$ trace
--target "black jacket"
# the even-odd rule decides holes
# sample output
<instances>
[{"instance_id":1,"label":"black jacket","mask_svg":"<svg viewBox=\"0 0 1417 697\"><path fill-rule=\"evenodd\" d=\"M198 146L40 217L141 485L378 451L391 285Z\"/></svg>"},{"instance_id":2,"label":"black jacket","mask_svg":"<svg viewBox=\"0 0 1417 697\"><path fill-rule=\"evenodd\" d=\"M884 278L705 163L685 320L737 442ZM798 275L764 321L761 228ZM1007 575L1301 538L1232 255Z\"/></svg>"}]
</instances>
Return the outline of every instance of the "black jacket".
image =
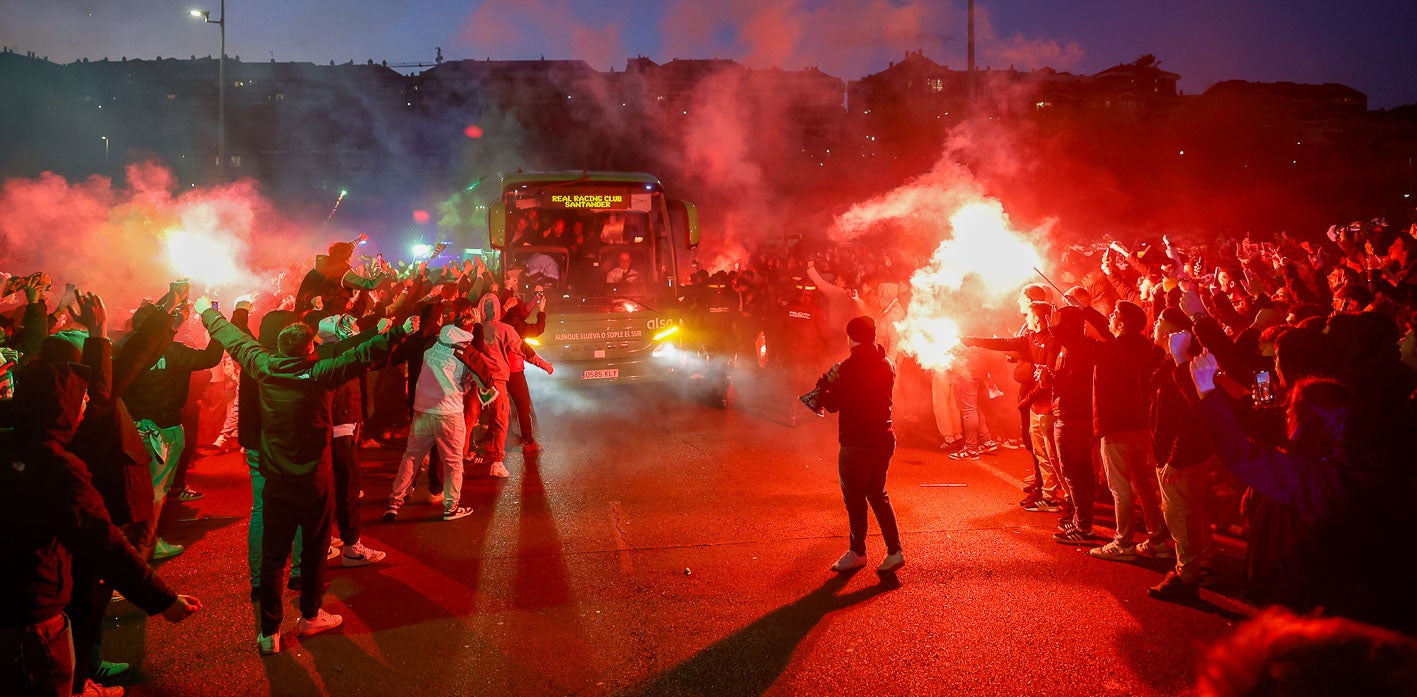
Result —
<instances>
[{"instance_id":1,"label":"black jacket","mask_svg":"<svg viewBox=\"0 0 1417 697\"><path fill-rule=\"evenodd\" d=\"M137 376L124 398L128 408L136 420L151 420L159 427L166 428L182 425L181 412L187 400L191 373L216 366L221 361L222 345L213 338L204 349L199 351L179 343L171 343L151 367Z\"/></svg>"},{"instance_id":2,"label":"black jacket","mask_svg":"<svg viewBox=\"0 0 1417 697\"><path fill-rule=\"evenodd\" d=\"M330 446L333 426L331 408L333 390L367 371L371 365L387 358L394 344L403 338L402 327L396 327L333 359L318 360L310 356L283 356L271 352L212 309L202 314L202 320L214 339L222 344L245 373L254 379L258 388L261 431L259 446L261 473L267 477L306 477L331 466Z\"/></svg>"},{"instance_id":3,"label":"black jacket","mask_svg":"<svg viewBox=\"0 0 1417 697\"><path fill-rule=\"evenodd\" d=\"M837 377L834 381L819 380L821 405L829 411L839 413L839 441L842 446L873 447L893 446L895 442L891 418L892 390L896 371L879 344L859 344L852 348L850 356L840 364Z\"/></svg>"}]
</instances>

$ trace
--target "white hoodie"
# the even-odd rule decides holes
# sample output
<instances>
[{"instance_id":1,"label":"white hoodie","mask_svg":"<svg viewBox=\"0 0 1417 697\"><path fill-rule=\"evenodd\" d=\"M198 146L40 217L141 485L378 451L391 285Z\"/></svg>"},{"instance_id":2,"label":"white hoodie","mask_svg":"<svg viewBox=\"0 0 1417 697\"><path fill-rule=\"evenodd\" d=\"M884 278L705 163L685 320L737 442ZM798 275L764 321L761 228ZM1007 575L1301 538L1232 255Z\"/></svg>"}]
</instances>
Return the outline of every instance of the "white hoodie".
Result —
<instances>
[{"instance_id":1,"label":"white hoodie","mask_svg":"<svg viewBox=\"0 0 1417 697\"><path fill-rule=\"evenodd\" d=\"M440 331L438 340L425 352L423 366L415 388L414 409L420 412L443 415L463 413L465 391L475 382L471 372L454 353L456 349L471 342L475 338L472 334L453 325L446 325Z\"/></svg>"}]
</instances>

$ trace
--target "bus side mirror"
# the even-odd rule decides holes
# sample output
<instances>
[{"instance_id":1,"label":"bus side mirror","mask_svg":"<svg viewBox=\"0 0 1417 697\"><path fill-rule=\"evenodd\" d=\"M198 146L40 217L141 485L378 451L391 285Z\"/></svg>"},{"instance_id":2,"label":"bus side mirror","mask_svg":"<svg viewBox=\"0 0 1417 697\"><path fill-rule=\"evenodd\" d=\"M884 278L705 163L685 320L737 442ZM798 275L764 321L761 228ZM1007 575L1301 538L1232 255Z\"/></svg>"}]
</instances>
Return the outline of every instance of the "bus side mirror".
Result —
<instances>
[{"instance_id":1,"label":"bus side mirror","mask_svg":"<svg viewBox=\"0 0 1417 697\"><path fill-rule=\"evenodd\" d=\"M488 226L490 246L495 249L502 249L505 245L506 240L505 217L505 205L501 201L492 203L488 207Z\"/></svg>"},{"instance_id":2,"label":"bus side mirror","mask_svg":"<svg viewBox=\"0 0 1417 697\"><path fill-rule=\"evenodd\" d=\"M676 239L683 240L687 248L692 249L698 246L700 240L699 225L697 210L694 204L685 201L669 200L668 205L669 220L671 231Z\"/></svg>"}]
</instances>

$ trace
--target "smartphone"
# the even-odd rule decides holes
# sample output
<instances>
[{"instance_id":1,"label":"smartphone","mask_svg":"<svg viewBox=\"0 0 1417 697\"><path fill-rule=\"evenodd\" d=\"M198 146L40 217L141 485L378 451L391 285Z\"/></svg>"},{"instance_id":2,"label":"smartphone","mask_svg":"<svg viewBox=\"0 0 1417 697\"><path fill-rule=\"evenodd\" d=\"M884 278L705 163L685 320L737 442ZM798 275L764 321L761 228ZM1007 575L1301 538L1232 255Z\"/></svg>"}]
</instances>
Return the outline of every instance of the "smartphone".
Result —
<instances>
[{"instance_id":1,"label":"smartphone","mask_svg":"<svg viewBox=\"0 0 1417 697\"><path fill-rule=\"evenodd\" d=\"M213 309L220 310L219 301L217 300L212 300L211 303L211 308Z\"/></svg>"},{"instance_id":2,"label":"smartphone","mask_svg":"<svg viewBox=\"0 0 1417 697\"><path fill-rule=\"evenodd\" d=\"M1278 400L1278 395L1272 373L1267 370L1256 371L1252 395L1254 402L1257 406L1270 406L1276 404Z\"/></svg>"}]
</instances>

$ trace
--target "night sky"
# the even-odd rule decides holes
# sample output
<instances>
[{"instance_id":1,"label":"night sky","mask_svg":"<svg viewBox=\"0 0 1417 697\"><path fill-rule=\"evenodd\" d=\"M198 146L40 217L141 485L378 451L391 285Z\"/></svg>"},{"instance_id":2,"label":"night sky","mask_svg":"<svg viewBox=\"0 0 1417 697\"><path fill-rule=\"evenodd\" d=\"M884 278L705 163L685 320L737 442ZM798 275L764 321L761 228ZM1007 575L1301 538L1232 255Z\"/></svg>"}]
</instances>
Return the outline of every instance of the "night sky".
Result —
<instances>
[{"instance_id":1,"label":"night sky","mask_svg":"<svg viewBox=\"0 0 1417 697\"><path fill-rule=\"evenodd\" d=\"M676 58L732 58L752 67L818 68L849 81L880 70L915 48L952 69L965 66L965 1L843 0L521 0L491 4L436 0L228 0L228 54L246 61L387 61L392 64L430 62L438 45L447 59L585 59L598 70L623 69L626 58L641 54L660 62ZM1181 77L1180 89L1194 94L1223 79L1345 83L1369 95L1372 109L1417 103L1417 3L1412 0L1286 0L1188 0L1181 2L1122 0L978 0L978 65L1026 69L1041 66L1088 74L1151 52ZM219 0L0 0L0 44L62 62L78 59L215 56L219 31L188 16L190 9L209 9L216 18Z\"/></svg>"}]
</instances>

